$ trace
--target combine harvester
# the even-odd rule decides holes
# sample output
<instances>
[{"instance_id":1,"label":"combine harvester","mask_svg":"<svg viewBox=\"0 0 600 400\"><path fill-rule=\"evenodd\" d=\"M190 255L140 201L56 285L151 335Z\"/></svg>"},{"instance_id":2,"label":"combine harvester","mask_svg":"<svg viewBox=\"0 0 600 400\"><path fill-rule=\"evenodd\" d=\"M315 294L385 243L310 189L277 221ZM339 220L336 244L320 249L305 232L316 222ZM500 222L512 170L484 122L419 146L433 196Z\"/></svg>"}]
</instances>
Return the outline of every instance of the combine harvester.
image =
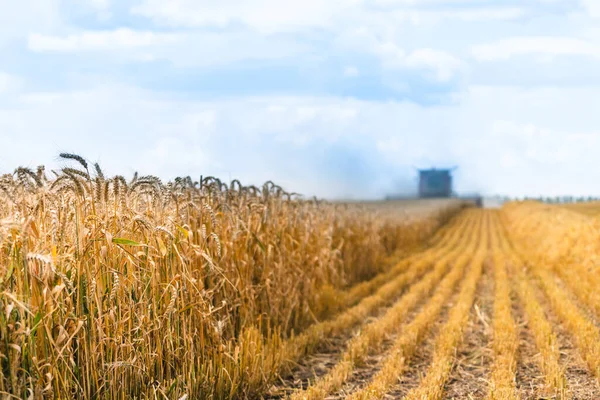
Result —
<instances>
[{"instance_id":1,"label":"combine harvester","mask_svg":"<svg viewBox=\"0 0 600 400\"><path fill-rule=\"evenodd\" d=\"M481 195L477 194L465 194L459 195L453 191L453 181L452 172L458 168L456 166L449 169L438 169L434 168L428 169L417 169L419 173L418 194L418 199L437 199L452 198L472 202L478 207L483 207L483 200ZM386 200L398 200L402 197L394 196L388 196Z\"/></svg>"}]
</instances>

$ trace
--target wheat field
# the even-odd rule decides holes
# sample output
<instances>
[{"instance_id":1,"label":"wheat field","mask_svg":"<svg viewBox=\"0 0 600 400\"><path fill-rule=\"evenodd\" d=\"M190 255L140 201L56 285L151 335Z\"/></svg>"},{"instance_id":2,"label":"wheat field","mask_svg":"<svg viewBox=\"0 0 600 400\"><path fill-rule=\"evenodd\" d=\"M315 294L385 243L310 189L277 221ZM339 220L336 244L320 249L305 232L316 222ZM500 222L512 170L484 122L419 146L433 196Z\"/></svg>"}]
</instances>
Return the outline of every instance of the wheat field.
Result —
<instances>
[{"instance_id":1,"label":"wheat field","mask_svg":"<svg viewBox=\"0 0 600 400\"><path fill-rule=\"evenodd\" d=\"M269 182L260 187L223 182L213 177L182 177L166 183L154 176L106 177L100 167L75 154L61 154L66 167L55 171L21 168L0 178L0 398L57 399L257 399L598 399L600 370L600 226L589 205L584 211L533 202L514 202L493 210L479 209L458 200L372 203L333 203L301 197Z\"/></svg>"}]
</instances>

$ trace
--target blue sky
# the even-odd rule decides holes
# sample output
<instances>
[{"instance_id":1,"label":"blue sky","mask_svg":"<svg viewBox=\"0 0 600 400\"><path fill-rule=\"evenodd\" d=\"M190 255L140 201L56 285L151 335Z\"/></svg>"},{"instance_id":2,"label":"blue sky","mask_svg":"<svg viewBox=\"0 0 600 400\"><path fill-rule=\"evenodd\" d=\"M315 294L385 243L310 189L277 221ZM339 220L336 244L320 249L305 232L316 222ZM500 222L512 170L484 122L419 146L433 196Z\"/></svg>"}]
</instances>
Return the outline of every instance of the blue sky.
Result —
<instances>
[{"instance_id":1,"label":"blue sky","mask_svg":"<svg viewBox=\"0 0 600 400\"><path fill-rule=\"evenodd\" d=\"M415 190L415 167L456 166L456 190L515 195L600 194L600 0L219 0L0 0L0 147L0 172L10 172L19 165L57 167L57 153L71 150L101 164L108 173L151 173L166 178L182 175L216 175L256 184L272 179L290 190L327 197L375 198L391 192Z\"/></svg>"}]
</instances>

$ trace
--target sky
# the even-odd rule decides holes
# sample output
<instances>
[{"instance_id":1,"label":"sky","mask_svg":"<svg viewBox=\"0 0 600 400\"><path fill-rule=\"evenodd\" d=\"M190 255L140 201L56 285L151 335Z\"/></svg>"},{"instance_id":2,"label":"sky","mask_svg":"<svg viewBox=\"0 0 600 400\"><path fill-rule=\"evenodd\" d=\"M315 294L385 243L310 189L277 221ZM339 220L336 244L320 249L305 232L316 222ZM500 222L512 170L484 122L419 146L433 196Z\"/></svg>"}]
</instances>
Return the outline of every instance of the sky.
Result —
<instances>
[{"instance_id":1,"label":"sky","mask_svg":"<svg viewBox=\"0 0 600 400\"><path fill-rule=\"evenodd\" d=\"M213 175L255 185L271 179L288 190L328 198L379 198L387 194L415 192L417 168L458 166L454 174L456 192L511 195L600 195L600 0L51 0L0 0L0 173L12 172L17 166L57 168L59 152L74 152L100 164L107 174L153 174L162 177Z\"/></svg>"}]
</instances>

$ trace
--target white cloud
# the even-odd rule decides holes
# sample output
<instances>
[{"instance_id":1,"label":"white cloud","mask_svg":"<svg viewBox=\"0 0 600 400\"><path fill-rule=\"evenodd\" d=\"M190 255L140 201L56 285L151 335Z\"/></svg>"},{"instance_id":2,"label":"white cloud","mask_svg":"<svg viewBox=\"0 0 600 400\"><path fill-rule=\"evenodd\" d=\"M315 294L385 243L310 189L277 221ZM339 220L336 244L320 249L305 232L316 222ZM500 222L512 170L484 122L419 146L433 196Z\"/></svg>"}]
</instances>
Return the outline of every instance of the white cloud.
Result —
<instances>
[{"instance_id":1,"label":"white cloud","mask_svg":"<svg viewBox=\"0 0 600 400\"><path fill-rule=\"evenodd\" d=\"M434 9L405 9L401 8L393 9L385 13L387 19L393 19L394 21L408 23L419 26L421 25L434 26L445 20L457 20L465 22L470 22L514 20L527 15L526 10L518 7L504 7L500 8L488 7L473 7L475 8L451 9L442 10Z\"/></svg>"},{"instance_id":2,"label":"white cloud","mask_svg":"<svg viewBox=\"0 0 600 400\"><path fill-rule=\"evenodd\" d=\"M88 0L90 5L95 9L100 11L104 11L109 9L111 5L111 0Z\"/></svg>"},{"instance_id":3,"label":"white cloud","mask_svg":"<svg viewBox=\"0 0 600 400\"><path fill-rule=\"evenodd\" d=\"M497 8L493 1L485 0L471 0L467 1L463 0L372 0L372 3L379 5L413 7L425 7L429 8L455 6L462 7L466 5L472 8L489 8L493 9ZM562 0L534 0L537 1L564 1Z\"/></svg>"},{"instance_id":4,"label":"white cloud","mask_svg":"<svg viewBox=\"0 0 600 400\"><path fill-rule=\"evenodd\" d=\"M40 52L67 52L97 50L119 50L175 44L182 41L184 37L183 35L170 33L159 33L148 31L136 31L126 28L121 28L111 31L87 31L62 37L33 33L29 35L28 42L29 49Z\"/></svg>"},{"instance_id":5,"label":"white cloud","mask_svg":"<svg viewBox=\"0 0 600 400\"><path fill-rule=\"evenodd\" d=\"M343 71L343 76L349 78L354 78L359 76L360 74L358 69L354 66L346 66Z\"/></svg>"},{"instance_id":6,"label":"white cloud","mask_svg":"<svg viewBox=\"0 0 600 400\"><path fill-rule=\"evenodd\" d=\"M374 8L363 0L310 0L299 2L292 8L289 3L272 0L241 1L235 0L213 3L205 1L175 0L167 2L155 0L143 0L130 10L135 14L147 17L153 21L171 26L192 28L167 33L149 29L142 31L125 28L100 31L66 29L71 34L42 32L29 34L28 49L38 52L62 52L105 51L120 52L114 57L136 62L167 60L178 66L188 67L219 66L247 60L270 60L320 54L319 34L328 31L335 39L333 45L343 43L342 50L352 49L355 57L370 55L380 56L382 65L387 69L420 71L433 81L448 82L466 70L466 64L456 52L434 47L435 42L429 40L421 45L407 45L403 31L416 28L407 25L436 24L445 19L457 19L468 22L490 19L514 19L523 15L523 9L516 7L501 7L475 3L468 7L413 9L413 2L388 3L389 11ZM350 37L357 26L371 36L364 45L353 43L344 46L345 38ZM111 11L111 0L86 0L97 10ZM231 25L231 29L219 32L202 29L213 26L223 27ZM272 34L292 31L295 35Z\"/></svg>"},{"instance_id":7,"label":"white cloud","mask_svg":"<svg viewBox=\"0 0 600 400\"><path fill-rule=\"evenodd\" d=\"M543 140L549 136L549 130L541 128L531 123L518 124L511 121L501 120L493 121L492 128L492 132L497 135L501 135L504 139L508 135L520 138L524 138L535 141L539 140Z\"/></svg>"},{"instance_id":8,"label":"white cloud","mask_svg":"<svg viewBox=\"0 0 600 400\"><path fill-rule=\"evenodd\" d=\"M363 0L310 0L286 2L275 0L223 0L218 2L185 0L172 0L167 2L159 0L143 0L141 4L134 6L131 10L134 14L150 18L156 22L170 26L199 27L224 27L240 23L252 29L264 33L301 31L310 28L324 28L335 32L348 26L363 24L374 18L382 16L390 23L434 24L445 19L456 19L466 21L497 20L513 20L525 16L525 10L520 7L509 7L489 5L484 2L476 2L467 7L447 8L449 3L454 3L458 6L464 5L464 1L408 1L386 0L369 1ZM373 5L387 9L381 10L372 7ZM445 6L440 9L433 6Z\"/></svg>"},{"instance_id":9,"label":"white cloud","mask_svg":"<svg viewBox=\"0 0 600 400\"><path fill-rule=\"evenodd\" d=\"M10 108L0 110L0 147L11 146L15 151L2 154L0 168L4 172L20 165L55 164L55 156L61 151L75 151L101 163L108 173L150 173L165 177L187 174L217 174L227 179L231 176L256 184L272 178L291 190L331 197L346 195L376 197L391 191L398 176L410 183L410 165L459 165L456 188L461 191L481 190L491 193L527 194L546 193L599 194L595 187L596 150L600 144L600 116L597 112L600 102L594 88L559 88L531 89L472 87L452 106L421 106L408 102L376 102L330 97L268 96L205 101L176 99L125 86L105 85L98 89L69 93L41 93L16 96Z\"/></svg>"},{"instance_id":10,"label":"white cloud","mask_svg":"<svg viewBox=\"0 0 600 400\"><path fill-rule=\"evenodd\" d=\"M257 0L253 1L235 0L223 0L218 2L187 0L172 0L167 2L159 0L147 0L132 8L132 13L150 18L158 22L173 26L201 27L208 26L224 27L231 24L240 23L264 33L292 31L302 27L321 27L330 25L331 20L337 15L343 14L345 10L354 8L362 0L311 0L297 1L292 4L276 0Z\"/></svg>"},{"instance_id":11,"label":"white cloud","mask_svg":"<svg viewBox=\"0 0 600 400\"><path fill-rule=\"evenodd\" d=\"M600 18L600 2L597 1L599 0L581 0L582 4L585 8L591 17L595 18Z\"/></svg>"},{"instance_id":12,"label":"white cloud","mask_svg":"<svg viewBox=\"0 0 600 400\"><path fill-rule=\"evenodd\" d=\"M502 39L495 42L474 46L472 49L472 53L475 58L480 61L488 61L507 60L516 56L527 55L566 56L572 56L577 55L594 57L596 58L600 57L600 46L587 41L574 38L564 37L514 37L512 38Z\"/></svg>"},{"instance_id":13,"label":"white cloud","mask_svg":"<svg viewBox=\"0 0 600 400\"><path fill-rule=\"evenodd\" d=\"M16 76L0 71L0 95L12 92L19 90L22 86L22 79Z\"/></svg>"},{"instance_id":14,"label":"white cloud","mask_svg":"<svg viewBox=\"0 0 600 400\"><path fill-rule=\"evenodd\" d=\"M507 7L499 8L490 7L486 8L478 8L462 10L440 12L436 13L439 19L445 18L449 19L452 18L467 21L498 20L514 20L522 17L527 14L523 8L513 7Z\"/></svg>"},{"instance_id":15,"label":"white cloud","mask_svg":"<svg viewBox=\"0 0 600 400\"><path fill-rule=\"evenodd\" d=\"M112 7L111 0L87 0L87 6L91 8L95 13L98 20L104 21L108 20L113 16L112 11Z\"/></svg>"},{"instance_id":16,"label":"white cloud","mask_svg":"<svg viewBox=\"0 0 600 400\"><path fill-rule=\"evenodd\" d=\"M390 28L386 28L384 23L379 23L377 29L365 26L356 27L342 33L337 37L335 45L339 48L350 52L374 56L379 59L384 70L395 71L417 71L431 78L432 81L447 82L460 75L467 70L467 64L456 54L442 49L427 47L420 47L403 39L403 35L396 32ZM411 48L403 47L412 44Z\"/></svg>"},{"instance_id":17,"label":"white cloud","mask_svg":"<svg viewBox=\"0 0 600 400\"><path fill-rule=\"evenodd\" d=\"M442 82L448 81L454 77L465 68L465 64L462 60L447 52L439 50L427 48L422 48L407 52L396 44L392 42L384 42L369 46L382 60L384 67L391 69L403 69L430 70L434 72L435 79Z\"/></svg>"},{"instance_id":18,"label":"white cloud","mask_svg":"<svg viewBox=\"0 0 600 400\"><path fill-rule=\"evenodd\" d=\"M252 32L233 32L217 33L213 32L193 33L164 33L149 31L137 31L125 28L108 31L86 31L65 36L56 36L33 34L29 35L28 46L31 51L72 53L83 52L111 52L112 59L120 59L145 62L161 60L166 60L179 67L213 67L230 64L246 60L274 60L298 55L302 53L308 53L309 49L304 45L291 38L263 36Z\"/></svg>"},{"instance_id":19,"label":"white cloud","mask_svg":"<svg viewBox=\"0 0 600 400\"><path fill-rule=\"evenodd\" d=\"M0 46L5 45L7 43L27 36L28 32L33 29L44 31L54 29L62 25L63 16L60 12L60 0L0 0Z\"/></svg>"},{"instance_id":20,"label":"white cloud","mask_svg":"<svg viewBox=\"0 0 600 400\"><path fill-rule=\"evenodd\" d=\"M447 81L454 77L458 72L462 70L465 65L460 59L446 52L433 49L423 48L425 49L418 49L408 54L403 63L405 65L410 68L421 69L421 68L433 70L435 72L437 81Z\"/></svg>"},{"instance_id":21,"label":"white cloud","mask_svg":"<svg viewBox=\"0 0 600 400\"><path fill-rule=\"evenodd\" d=\"M521 148L525 159L521 158L520 162L526 165L528 161L562 168L569 163L576 164L580 162L579 158L585 153L591 154L584 149L590 146L597 147L600 143L600 131L591 130L586 132L562 131L536 125L532 123L516 123L512 121L495 121L492 128L496 134Z\"/></svg>"}]
</instances>

